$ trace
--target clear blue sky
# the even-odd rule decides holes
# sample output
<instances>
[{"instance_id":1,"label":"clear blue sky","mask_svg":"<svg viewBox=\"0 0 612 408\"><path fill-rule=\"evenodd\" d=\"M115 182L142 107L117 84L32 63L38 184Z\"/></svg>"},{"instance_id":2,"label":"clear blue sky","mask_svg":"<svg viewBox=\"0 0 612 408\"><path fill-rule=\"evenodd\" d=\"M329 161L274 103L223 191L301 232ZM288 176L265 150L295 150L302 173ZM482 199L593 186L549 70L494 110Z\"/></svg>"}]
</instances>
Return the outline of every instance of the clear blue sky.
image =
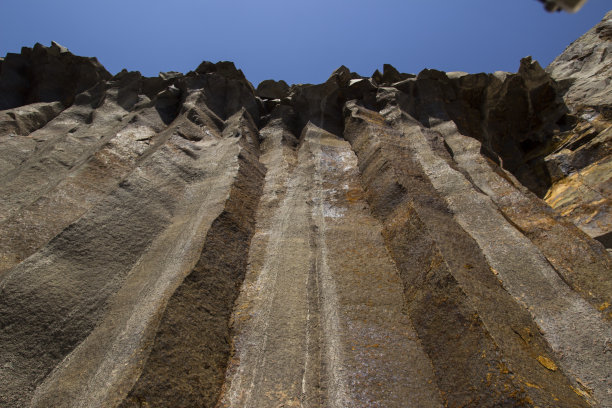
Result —
<instances>
[{"instance_id":1,"label":"clear blue sky","mask_svg":"<svg viewBox=\"0 0 612 408\"><path fill-rule=\"evenodd\" d=\"M185 72L195 69L202 60L232 60L255 85L267 78L283 79L290 83L318 83L326 80L333 70L343 64L362 75L369 75L384 63L390 63L402 72L417 73L425 67L448 71L491 72L498 70L517 71L520 58L531 55L545 66L569 44L598 22L612 6L611 0L590 0L578 14L546 13L536 0L220 0L121 0L92 1L86 0L1 0L0 27L0 55L19 51L22 46L32 46L38 41L48 46L53 39L78 55L96 56L112 74L122 69L137 70L148 76L171 70Z\"/></svg>"}]
</instances>

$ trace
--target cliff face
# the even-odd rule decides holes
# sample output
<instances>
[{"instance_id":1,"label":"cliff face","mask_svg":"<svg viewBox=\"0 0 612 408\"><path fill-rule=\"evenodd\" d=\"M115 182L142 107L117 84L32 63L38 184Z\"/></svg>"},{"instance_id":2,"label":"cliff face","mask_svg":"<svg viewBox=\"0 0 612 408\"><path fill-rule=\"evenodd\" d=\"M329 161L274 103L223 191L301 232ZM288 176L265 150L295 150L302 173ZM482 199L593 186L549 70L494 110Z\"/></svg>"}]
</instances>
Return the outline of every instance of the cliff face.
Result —
<instances>
[{"instance_id":1,"label":"cliff face","mask_svg":"<svg viewBox=\"0 0 612 408\"><path fill-rule=\"evenodd\" d=\"M365 79L342 66L322 85L292 85L265 80L256 90L232 63L203 63L189 74L165 73L153 79L126 70L112 77L96 60L74 56L60 46L26 48L0 61L0 370L0 405L8 407L270 407L274 406L335 407L518 406L603 407L612 405L612 260L602 243L610 231L610 127L609 78L610 16L575 43L546 70L527 57L517 73L470 74L426 70L417 75L403 74L389 66Z\"/></svg>"},{"instance_id":2,"label":"cliff face","mask_svg":"<svg viewBox=\"0 0 612 408\"><path fill-rule=\"evenodd\" d=\"M612 189L610 178L612 169L612 12L609 12L600 23L568 47L546 70L560 85L563 90L563 98L575 118L576 124L570 131L561 133L557 137L545 161L553 182L545 198L548 204L592 236L602 241L608 248L612 247L612 204L610 200Z\"/></svg>"}]
</instances>

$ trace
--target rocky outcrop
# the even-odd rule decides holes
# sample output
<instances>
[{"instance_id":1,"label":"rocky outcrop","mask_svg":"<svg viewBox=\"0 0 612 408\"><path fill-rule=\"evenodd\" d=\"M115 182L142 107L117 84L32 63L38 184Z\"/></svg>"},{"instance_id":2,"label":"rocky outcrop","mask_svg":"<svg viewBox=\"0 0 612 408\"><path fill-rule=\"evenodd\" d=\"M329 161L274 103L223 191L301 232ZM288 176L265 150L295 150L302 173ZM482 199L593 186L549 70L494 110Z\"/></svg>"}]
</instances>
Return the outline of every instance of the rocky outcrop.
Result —
<instances>
[{"instance_id":1,"label":"rocky outcrop","mask_svg":"<svg viewBox=\"0 0 612 408\"><path fill-rule=\"evenodd\" d=\"M49 48L36 44L32 49L24 47L19 54L8 53L1 64L2 73L0 80L0 111L37 102L47 102L58 101L67 106L73 103L76 95L88 89L102 81L108 80L111 76L95 58L89 58L74 56L65 48L54 42Z\"/></svg>"},{"instance_id":2,"label":"rocky outcrop","mask_svg":"<svg viewBox=\"0 0 612 408\"><path fill-rule=\"evenodd\" d=\"M612 96L610 92L612 85L609 80L612 74L612 65L610 61L612 34L612 12L608 12L601 22L567 47L565 51L552 62L546 70L562 87L566 88L563 98L572 110L578 112L582 109L602 107L609 109L612 104Z\"/></svg>"},{"instance_id":3,"label":"rocky outcrop","mask_svg":"<svg viewBox=\"0 0 612 408\"><path fill-rule=\"evenodd\" d=\"M404 74L389 65L365 78L342 66L323 84L291 85L266 80L255 89L231 62L204 63L188 74L169 72L150 79L126 70L112 77L94 60L75 56L56 44L6 56L0 70L0 197L0 405L10 407L175 407L525 406L602 407L611 405L612 260L602 243L590 238L605 230L607 190L601 186L593 195L570 193L578 185L609 184L607 109L601 97L584 89L593 78L574 67L570 79L561 78L563 55L546 71L529 58L523 60L518 73L471 74L426 70L416 75ZM604 23L579 41L601 48L606 40ZM587 209L597 210L597 233L576 214Z\"/></svg>"},{"instance_id":4,"label":"rocky outcrop","mask_svg":"<svg viewBox=\"0 0 612 408\"><path fill-rule=\"evenodd\" d=\"M556 136L548 153L544 158L552 183L545 197L546 202L585 231L611 248L612 244L612 203L610 199L612 192L612 84L610 80L612 76L612 12L609 12L599 24L573 43L547 67L547 71L559 84L563 91L563 98L573 115L572 121L576 123L571 129Z\"/></svg>"}]
</instances>

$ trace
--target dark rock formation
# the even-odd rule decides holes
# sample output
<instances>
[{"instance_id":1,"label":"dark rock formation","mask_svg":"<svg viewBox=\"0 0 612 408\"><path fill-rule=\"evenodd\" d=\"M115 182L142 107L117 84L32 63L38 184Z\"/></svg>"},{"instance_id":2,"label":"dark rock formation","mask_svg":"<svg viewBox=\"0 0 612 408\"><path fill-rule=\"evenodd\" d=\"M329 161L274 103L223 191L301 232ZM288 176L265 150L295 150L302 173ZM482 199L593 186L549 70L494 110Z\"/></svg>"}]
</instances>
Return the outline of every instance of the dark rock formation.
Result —
<instances>
[{"instance_id":1,"label":"dark rock formation","mask_svg":"<svg viewBox=\"0 0 612 408\"><path fill-rule=\"evenodd\" d=\"M75 56L65 48L54 42L49 49L37 43L32 49L24 47L20 54L7 54L2 63L2 74L0 78L0 110L4 110L38 102L47 102L58 101L67 106L72 104L76 95L111 77L111 76L95 58L87 58Z\"/></svg>"},{"instance_id":2,"label":"dark rock formation","mask_svg":"<svg viewBox=\"0 0 612 408\"><path fill-rule=\"evenodd\" d=\"M270 80L265 80L260 83L257 88L256 95L261 98L268 99L281 99L287 97L290 89L286 82L282 80L278 81Z\"/></svg>"},{"instance_id":3,"label":"dark rock formation","mask_svg":"<svg viewBox=\"0 0 612 408\"><path fill-rule=\"evenodd\" d=\"M612 261L604 246L610 243L610 105L607 79L610 15L544 70L530 58L523 59L518 73L471 74L425 70L417 75L403 74L388 64L367 79L340 66L323 85L289 85L269 80L254 88L232 62L204 63L188 74L166 72L153 79L125 70L112 77L93 59L77 57L60 46L26 48L0 62L0 407L266 407L270 406L341 407L515 406L604 407L612 405Z\"/></svg>"}]
</instances>

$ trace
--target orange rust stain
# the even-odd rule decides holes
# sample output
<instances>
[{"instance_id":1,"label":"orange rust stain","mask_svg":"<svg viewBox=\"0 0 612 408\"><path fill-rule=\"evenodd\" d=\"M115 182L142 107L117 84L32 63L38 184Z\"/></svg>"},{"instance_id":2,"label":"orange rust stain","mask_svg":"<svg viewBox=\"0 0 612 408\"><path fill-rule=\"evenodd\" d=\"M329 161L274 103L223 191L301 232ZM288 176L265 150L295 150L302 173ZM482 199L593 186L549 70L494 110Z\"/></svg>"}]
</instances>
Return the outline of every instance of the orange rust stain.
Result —
<instances>
[{"instance_id":1,"label":"orange rust stain","mask_svg":"<svg viewBox=\"0 0 612 408\"><path fill-rule=\"evenodd\" d=\"M546 357L542 356L538 356L537 359L539 363L547 369L551 371L556 371L557 367L555 363L550 359Z\"/></svg>"},{"instance_id":2,"label":"orange rust stain","mask_svg":"<svg viewBox=\"0 0 612 408\"><path fill-rule=\"evenodd\" d=\"M346 193L346 200L352 203L362 200L364 197L363 191L361 189L357 188L350 188Z\"/></svg>"}]
</instances>

